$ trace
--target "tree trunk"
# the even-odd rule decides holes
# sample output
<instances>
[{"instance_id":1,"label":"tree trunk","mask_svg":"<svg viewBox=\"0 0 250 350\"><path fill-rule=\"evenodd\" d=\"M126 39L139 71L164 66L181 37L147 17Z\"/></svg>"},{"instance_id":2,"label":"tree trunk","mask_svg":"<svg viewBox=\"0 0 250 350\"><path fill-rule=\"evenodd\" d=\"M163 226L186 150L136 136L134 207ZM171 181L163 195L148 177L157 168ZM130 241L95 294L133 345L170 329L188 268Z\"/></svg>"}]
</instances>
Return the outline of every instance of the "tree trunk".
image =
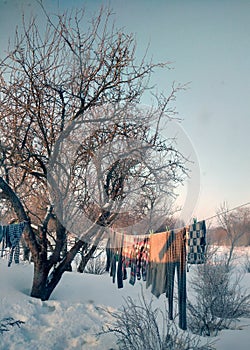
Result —
<instances>
[{"instance_id":1,"label":"tree trunk","mask_svg":"<svg viewBox=\"0 0 250 350\"><path fill-rule=\"evenodd\" d=\"M23 260L26 261L30 261L30 250L27 245L24 239L21 236L21 242L23 250Z\"/></svg>"},{"instance_id":2,"label":"tree trunk","mask_svg":"<svg viewBox=\"0 0 250 350\"><path fill-rule=\"evenodd\" d=\"M45 300L49 300L45 297L47 296L46 290L47 288L48 274L49 272L47 266L42 262L38 260L34 262L34 267L33 280L31 293L31 297L40 298L38 299Z\"/></svg>"},{"instance_id":3,"label":"tree trunk","mask_svg":"<svg viewBox=\"0 0 250 350\"><path fill-rule=\"evenodd\" d=\"M231 262L233 255L234 249L235 247L234 242L231 242L229 253L229 255L226 262L226 271L229 272L231 264Z\"/></svg>"},{"instance_id":4,"label":"tree trunk","mask_svg":"<svg viewBox=\"0 0 250 350\"><path fill-rule=\"evenodd\" d=\"M66 237L62 251L63 257L63 258L66 257L68 249L67 239ZM72 270L71 261L66 267L66 271L71 272L72 272Z\"/></svg>"},{"instance_id":5,"label":"tree trunk","mask_svg":"<svg viewBox=\"0 0 250 350\"><path fill-rule=\"evenodd\" d=\"M52 293L58 284L64 272L68 270L68 266L73 260L75 256L84 243L84 242L79 240L71 249L56 267L50 264L49 261L45 260L41 257L34 261L34 270L33 283L31 292L31 296L45 301L49 299ZM51 272L51 268L53 269Z\"/></svg>"},{"instance_id":6,"label":"tree trunk","mask_svg":"<svg viewBox=\"0 0 250 350\"><path fill-rule=\"evenodd\" d=\"M94 245L90 248L89 252L84 255L84 247L82 248L81 257L81 261L77 269L77 272L82 273L83 273L86 266L88 262L93 255L97 248L97 245Z\"/></svg>"}]
</instances>

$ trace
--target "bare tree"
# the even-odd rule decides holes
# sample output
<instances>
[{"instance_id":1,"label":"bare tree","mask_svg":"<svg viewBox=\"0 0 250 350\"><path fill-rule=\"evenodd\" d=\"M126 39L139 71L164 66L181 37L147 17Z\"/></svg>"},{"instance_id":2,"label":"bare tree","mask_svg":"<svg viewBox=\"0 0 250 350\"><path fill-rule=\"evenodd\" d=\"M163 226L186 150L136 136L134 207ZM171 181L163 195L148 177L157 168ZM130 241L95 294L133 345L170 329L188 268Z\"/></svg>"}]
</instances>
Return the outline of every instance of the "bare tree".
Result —
<instances>
[{"instance_id":1,"label":"bare tree","mask_svg":"<svg viewBox=\"0 0 250 350\"><path fill-rule=\"evenodd\" d=\"M160 121L174 117L175 111L171 105L180 87L173 85L169 96L159 95L153 108L144 113L133 107L149 89L149 79L154 69L167 66L164 64L155 64L143 57L139 62L135 54L135 41L133 36L117 30L111 22L111 13L102 9L97 17L92 18L87 29L83 9L53 17L47 14L41 5L47 23L42 30L33 17L27 22L24 17L22 31L16 30L15 38L5 57L0 63L0 145L1 157L0 196L4 203L10 202L18 219L27 222L24 238L31 252L34 265L34 274L31 296L47 300L79 250L87 247L90 241L96 246L106 228L119 220L120 207L130 206L132 189L138 191L133 216L137 220L149 206L145 200L150 188L153 193L157 183L170 196L186 174L186 160L176 149L172 140L160 140ZM80 212L93 224L93 228L82 227L82 235L68 252L65 246L68 232L73 232L69 223L78 223L77 216ZM129 149L130 155L121 159L107 148L121 140L125 141L132 140L133 150ZM82 132L82 137L72 159L72 153L68 153L75 130ZM73 202L76 209L74 220L64 220L68 213L68 204ZM148 166L142 160L144 144L149 161ZM62 153L67 166L66 172L61 159ZM140 145L135 156L135 139ZM48 255L48 248L52 248L52 254ZM150 128L154 124L154 133ZM34 230L34 223L39 229ZM98 153L99 161L95 161Z\"/></svg>"},{"instance_id":2,"label":"bare tree","mask_svg":"<svg viewBox=\"0 0 250 350\"><path fill-rule=\"evenodd\" d=\"M250 213L249 208L242 207L237 209L233 211L229 211L227 203L222 204L217 212L218 216L218 220L221 226L225 229L227 242L229 245L229 252L227 256L226 264L226 268L229 269L232 261L235 248L240 242L243 236L250 232Z\"/></svg>"}]
</instances>

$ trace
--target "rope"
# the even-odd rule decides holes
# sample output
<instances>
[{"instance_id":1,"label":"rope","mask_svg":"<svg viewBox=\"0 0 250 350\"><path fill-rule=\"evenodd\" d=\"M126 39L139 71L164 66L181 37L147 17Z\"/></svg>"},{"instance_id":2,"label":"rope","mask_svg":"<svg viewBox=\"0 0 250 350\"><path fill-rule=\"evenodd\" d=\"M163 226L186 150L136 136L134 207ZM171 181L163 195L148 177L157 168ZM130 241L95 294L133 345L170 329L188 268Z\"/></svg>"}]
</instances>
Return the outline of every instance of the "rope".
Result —
<instances>
[{"instance_id":1,"label":"rope","mask_svg":"<svg viewBox=\"0 0 250 350\"><path fill-rule=\"evenodd\" d=\"M240 208L245 206L250 205L250 202L249 202L242 204L233 208L220 213L218 213L208 218L204 219L205 221L209 221L214 218L219 216L233 211Z\"/></svg>"}]
</instances>

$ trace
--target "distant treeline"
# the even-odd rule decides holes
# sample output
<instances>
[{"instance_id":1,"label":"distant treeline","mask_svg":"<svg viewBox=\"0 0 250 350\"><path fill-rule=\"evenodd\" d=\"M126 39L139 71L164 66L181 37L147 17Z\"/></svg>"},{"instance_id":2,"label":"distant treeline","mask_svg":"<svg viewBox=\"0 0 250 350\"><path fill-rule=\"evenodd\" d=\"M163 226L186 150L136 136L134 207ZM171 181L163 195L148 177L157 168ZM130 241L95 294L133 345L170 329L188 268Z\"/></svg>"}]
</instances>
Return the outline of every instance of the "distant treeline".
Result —
<instances>
[{"instance_id":1,"label":"distant treeline","mask_svg":"<svg viewBox=\"0 0 250 350\"><path fill-rule=\"evenodd\" d=\"M224 228L220 227L215 227L217 228L211 228L207 230L207 239L209 243L213 244L226 245L230 245L230 241L226 231ZM250 229L249 227L249 231L243 234L242 237L239 238L239 240L236 245L239 246L250 246Z\"/></svg>"}]
</instances>

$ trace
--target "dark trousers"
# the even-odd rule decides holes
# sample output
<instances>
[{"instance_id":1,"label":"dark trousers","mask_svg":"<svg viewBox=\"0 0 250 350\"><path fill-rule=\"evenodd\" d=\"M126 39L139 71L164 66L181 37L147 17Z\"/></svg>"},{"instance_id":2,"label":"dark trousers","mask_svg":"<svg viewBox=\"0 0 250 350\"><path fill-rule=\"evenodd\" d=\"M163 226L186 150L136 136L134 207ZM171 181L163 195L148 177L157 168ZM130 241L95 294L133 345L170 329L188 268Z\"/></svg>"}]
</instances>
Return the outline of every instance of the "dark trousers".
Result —
<instances>
[{"instance_id":1,"label":"dark trousers","mask_svg":"<svg viewBox=\"0 0 250 350\"><path fill-rule=\"evenodd\" d=\"M166 288L166 297L168 298L169 318L171 321L173 318L173 308L174 290L174 286L175 270L177 270L178 292L178 300L179 322L179 327L184 330L188 329L187 328L186 313L186 270L184 265L180 262L173 262L167 263Z\"/></svg>"}]
</instances>

